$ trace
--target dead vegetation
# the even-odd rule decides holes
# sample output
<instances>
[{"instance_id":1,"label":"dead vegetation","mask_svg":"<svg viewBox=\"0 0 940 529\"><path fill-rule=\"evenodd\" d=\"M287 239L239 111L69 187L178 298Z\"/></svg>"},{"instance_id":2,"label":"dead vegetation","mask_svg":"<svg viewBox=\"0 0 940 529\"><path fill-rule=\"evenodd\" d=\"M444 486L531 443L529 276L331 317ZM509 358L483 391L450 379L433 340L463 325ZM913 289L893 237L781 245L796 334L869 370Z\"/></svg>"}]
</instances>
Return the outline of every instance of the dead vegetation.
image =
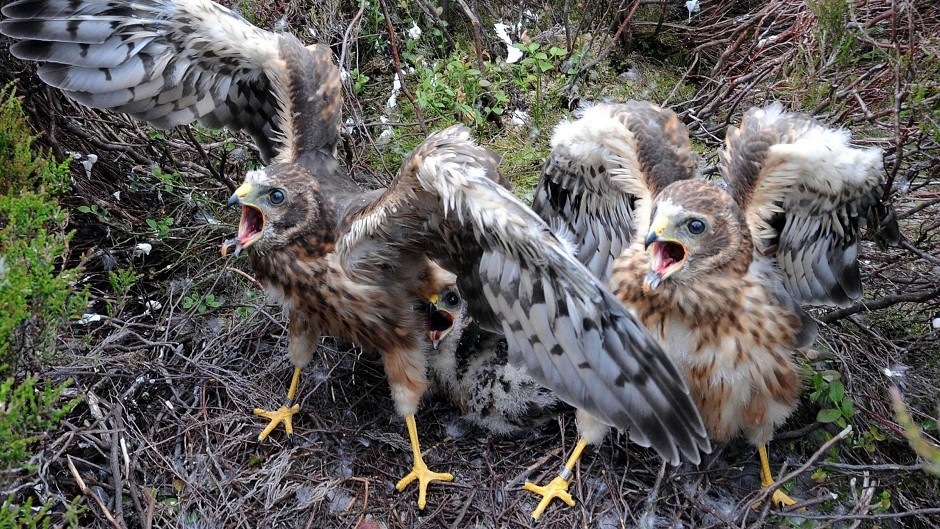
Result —
<instances>
[{"instance_id":1,"label":"dead vegetation","mask_svg":"<svg viewBox=\"0 0 940 529\"><path fill-rule=\"evenodd\" d=\"M114 527L762 527L940 527L940 486L910 449L892 409L888 388L899 385L914 417L935 444L940 372L940 332L930 326L940 306L940 8L932 2L868 1L762 2L704 1L694 14L675 1L569 2L523 5L504 2L442 3L418 0L407 10L393 3L350 5L330 1L312 11L297 1L232 3L256 23L272 29L280 16L303 39L329 42L346 69L371 78L357 93L356 78L347 78L346 113L350 120L347 160L357 179L370 186L386 183L407 147L448 119L414 107L420 80L408 72L406 32L413 21L443 44L425 60L445 60L453 49L492 81L479 100L506 91L505 112L479 124L477 138L496 149L515 140L539 153L547 134L513 131L507 122L512 111L541 105L524 86L496 79L518 71L497 62L506 50L490 31L492 22L521 23L520 41L553 43L577 60L551 78L545 131L572 104L588 100L643 60L681 72L657 100L678 110L708 153L714 153L726 126L750 105L771 98L852 129L860 143L884 149L887 188L905 237L897 249L868 244L862 257L867 296L854 307L816 314L825 326L801 406L770 446L774 470L782 467L792 496L805 500L805 513L750 508L760 486L756 458L744 442L723 448L701 467L662 468L654 455L616 435L581 461L574 486L577 508L553 505L536 525L528 517L536 502L520 485L550 478L576 439L570 415L522 439L495 439L460 422L458 412L431 397L417 416L430 467L454 472L454 484L432 485L426 511L415 510L416 491L393 491L410 458L404 426L394 412L378 358L327 339L300 381L301 413L292 445L280 431L260 446L254 440L261 425L249 410L279 404L288 382L285 321L280 309L266 303L245 262L221 259L218 246L234 229L235 216L220 205L257 157L246 138L193 127L157 132L134 120L80 108L34 78L33 67L0 56L3 81L15 79L41 143L62 157L77 153L71 192L64 198L75 234L66 261L82 264L96 318L62 327L51 366L25 354L18 368L54 380L73 379L72 394L85 400L36 447L37 473L22 473L2 492L57 501L55 517L62 518L73 497L84 497L79 526ZM381 123L392 75L404 74L400 123ZM386 127L394 127L395 141L381 145L377 139ZM825 408L839 412L831 422L816 421Z\"/></svg>"}]
</instances>

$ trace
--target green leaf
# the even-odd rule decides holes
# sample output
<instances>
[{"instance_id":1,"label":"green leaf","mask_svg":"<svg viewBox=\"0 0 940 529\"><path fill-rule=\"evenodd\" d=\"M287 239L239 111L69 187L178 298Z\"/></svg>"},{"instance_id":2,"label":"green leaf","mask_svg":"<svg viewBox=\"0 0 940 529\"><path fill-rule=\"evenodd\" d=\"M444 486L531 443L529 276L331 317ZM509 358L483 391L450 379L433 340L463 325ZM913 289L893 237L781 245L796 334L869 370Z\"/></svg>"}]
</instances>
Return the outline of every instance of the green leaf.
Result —
<instances>
[{"instance_id":1,"label":"green leaf","mask_svg":"<svg viewBox=\"0 0 940 529\"><path fill-rule=\"evenodd\" d=\"M840 403L843 399L845 391L844 384L838 380L834 380L830 385L829 392L829 396L833 403Z\"/></svg>"},{"instance_id":2,"label":"green leaf","mask_svg":"<svg viewBox=\"0 0 940 529\"><path fill-rule=\"evenodd\" d=\"M819 422L829 424L827 423L832 423L842 417L842 413L838 409L826 408L827 409L822 409L818 412L816 420Z\"/></svg>"},{"instance_id":3,"label":"green leaf","mask_svg":"<svg viewBox=\"0 0 940 529\"><path fill-rule=\"evenodd\" d=\"M854 415L854 405L852 399L844 399L841 405L841 412L844 417L848 418L852 418Z\"/></svg>"}]
</instances>

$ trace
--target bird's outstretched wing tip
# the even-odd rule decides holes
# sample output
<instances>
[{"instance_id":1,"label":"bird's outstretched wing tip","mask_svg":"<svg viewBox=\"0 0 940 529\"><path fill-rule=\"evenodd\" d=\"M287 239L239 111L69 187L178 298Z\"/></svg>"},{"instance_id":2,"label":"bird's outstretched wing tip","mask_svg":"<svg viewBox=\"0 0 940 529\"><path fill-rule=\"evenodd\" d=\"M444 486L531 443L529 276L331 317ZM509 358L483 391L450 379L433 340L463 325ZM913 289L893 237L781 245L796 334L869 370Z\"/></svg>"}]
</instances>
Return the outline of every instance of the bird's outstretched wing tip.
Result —
<instances>
[{"instance_id":1,"label":"bird's outstretched wing tip","mask_svg":"<svg viewBox=\"0 0 940 529\"><path fill-rule=\"evenodd\" d=\"M226 127L234 131L245 130L254 138L267 164L281 145L272 134L283 133L277 113L278 95L272 91L269 75L279 64L278 35L254 26L237 13L217 3L206 1L159 0L147 2L96 2L89 0L21 0L3 6L3 15L9 17L0 24L0 32L18 41L11 46L11 53L25 60L47 62L39 68L40 78L84 106L125 113L161 128L200 121L215 128Z\"/></svg>"}]
</instances>

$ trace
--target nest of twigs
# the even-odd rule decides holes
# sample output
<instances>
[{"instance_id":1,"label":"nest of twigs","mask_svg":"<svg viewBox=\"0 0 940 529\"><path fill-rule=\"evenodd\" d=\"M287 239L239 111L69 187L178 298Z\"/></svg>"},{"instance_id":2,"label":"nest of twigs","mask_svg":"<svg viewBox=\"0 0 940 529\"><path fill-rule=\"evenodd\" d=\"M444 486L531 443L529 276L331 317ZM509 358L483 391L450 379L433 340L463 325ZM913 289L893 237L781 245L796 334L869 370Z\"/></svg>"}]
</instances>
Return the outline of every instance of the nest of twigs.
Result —
<instances>
[{"instance_id":1,"label":"nest of twigs","mask_svg":"<svg viewBox=\"0 0 940 529\"><path fill-rule=\"evenodd\" d=\"M577 438L571 415L519 438L499 439L465 424L453 408L431 395L417 417L429 466L456 474L453 484L432 485L426 511L416 510L416 490L394 491L394 485L411 463L404 423L395 413L379 359L348 345L325 340L301 381L296 433L290 443L281 429L260 445L255 440L262 424L249 410L280 405L289 377L284 314L267 302L244 262L223 260L217 248L234 230L235 215L219 208L256 156L247 138L184 128L158 133L131 119L81 108L34 79L31 66L0 57L0 78L15 79L34 127L44 134L40 142L60 156L97 154L91 169L73 163L74 190L64 199L75 234L68 262L82 265L99 320L64 326L57 343L61 354L52 367L24 358L24 368L56 381L72 379L71 395L85 399L37 448L38 473L25 475L10 489L43 501L58 497L60 513L74 496L85 495L88 508L79 518L83 526L182 527L762 527L770 525L940 527L938 482L924 473L895 419L887 389L900 385L917 421L929 420L940 397L940 336L928 323L940 310L940 147L921 119L936 120L937 91L937 60L940 8L932 4L879 1L849 4L841 27L879 60L840 63L839 41L819 29L820 8L786 1L744 3L702 1L701 11L688 21L678 3L636 2L665 12L659 23L631 19L636 7L601 2L591 26L565 30L616 34L609 47L623 45L622 35L689 48L686 79L698 88L692 100L665 102L680 112L696 136L715 147L726 126L754 101L787 98L794 108L812 86L825 86L814 108L802 108L833 125L850 125L864 143L884 148L888 186L884 195L894 203L905 237L899 248L883 249L867 243L862 259L867 300L847 309L816 314L823 325L821 355L806 362L817 370L838 370L855 405L852 435L815 420L820 405L808 397L771 445L772 468L785 474L808 509L800 513L751 508L760 493L757 459L745 442L723 447L699 467L666 468L653 453L629 443L618 433L582 459L572 489L579 503L574 509L553 504L539 523L529 519L537 499L520 489L525 480L550 480ZM292 28L307 22L346 60L366 61L369 47L356 44L363 13L330 4L313 15L292 4L279 7L262 3L260 14L286 12ZM371 166L360 153L372 148L368 107L347 92L347 115L354 116L348 158L362 182L378 186L396 167ZM464 5L443 16L419 1L429 24L454 31L473 27L462 14L514 17L518 5ZM140 277L123 297L116 296L108 273L131 268ZM147 220L176 219L162 237ZM866 447L858 434L874 428L879 436ZM95 204L107 214L81 213L73 208ZM451 15L456 24L442 25L439 17ZM155 174L182 174L169 182Z\"/></svg>"}]
</instances>

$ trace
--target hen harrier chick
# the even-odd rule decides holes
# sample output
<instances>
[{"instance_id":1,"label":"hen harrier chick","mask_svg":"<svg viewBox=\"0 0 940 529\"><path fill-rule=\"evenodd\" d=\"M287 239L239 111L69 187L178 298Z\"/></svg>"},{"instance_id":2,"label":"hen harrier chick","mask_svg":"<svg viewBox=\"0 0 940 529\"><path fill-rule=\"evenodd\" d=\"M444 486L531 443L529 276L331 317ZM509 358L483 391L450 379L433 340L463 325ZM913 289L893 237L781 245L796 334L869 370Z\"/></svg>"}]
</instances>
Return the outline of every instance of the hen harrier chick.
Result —
<instances>
[{"instance_id":1,"label":"hen harrier chick","mask_svg":"<svg viewBox=\"0 0 940 529\"><path fill-rule=\"evenodd\" d=\"M444 290L432 297L428 306L428 334L433 348L428 354L429 374L448 399L462 410L465 420L498 435L520 434L552 418L564 405L555 394L532 379L525 368L509 363L507 340L500 334L486 330L476 323L468 312L467 302L461 297L455 285L449 284Z\"/></svg>"},{"instance_id":2,"label":"hen harrier chick","mask_svg":"<svg viewBox=\"0 0 940 529\"><path fill-rule=\"evenodd\" d=\"M243 208L234 252L250 249L249 260L257 276L290 313L288 354L296 367L289 395L296 389L300 368L310 360L322 332L381 352L397 411L405 417L413 450L414 470L397 484L400 489L419 479L419 507L424 508L427 483L452 476L430 472L421 458L414 414L426 386L426 331L415 308L443 288L432 260L457 275L475 321L506 334L510 357L565 400L584 408L603 423L631 429L667 459L677 462L680 453L695 461L710 444L681 376L649 333L574 259L540 219L498 183L497 157L473 143L466 128L456 126L432 135L407 158L389 188L365 193L353 184L335 157L341 123L342 98L339 73L326 46L304 47L292 34L267 32L249 24L233 12L207 0L142 0L135 2L76 0L21 0L4 6L0 33L19 39L10 49L16 57L45 61L38 75L82 104L124 112L162 127L199 121L208 126L247 130L258 143L268 167L249 172L231 200ZM288 420L297 407L285 407L270 414L274 421Z\"/></svg>"},{"instance_id":3,"label":"hen harrier chick","mask_svg":"<svg viewBox=\"0 0 940 529\"><path fill-rule=\"evenodd\" d=\"M720 166L727 188L692 177L695 165L685 128L671 111L633 101L624 105L599 105L586 111L582 119L559 126L553 139L553 149L533 208L571 234L580 245L579 258L603 279L609 272L611 287L655 337L684 373L712 440L723 442L742 433L759 449L764 487L773 483L765 448L775 430L795 409L801 387L794 353L814 343L816 323L800 308L800 303L844 306L861 297L861 285L857 259L860 228L878 201L880 151L850 147L848 131L829 129L807 116L783 112L779 104L748 110L739 128L729 128ZM779 489L774 495L775 503L794 503Z\"/></svg>"},{"instance_id":4,"label":"hen harrier chick","mask_svg":"<svg viewBox=\"0 0 940 529\"><path fill-rule=\"evenodd\" d=\"M552 149L533 199L533 210L570 244L582 263L603 283L608 283L613 262L629 243L632 237L629 227L635 215L635 197L641 195L641 189L633 189L633 181L620 176L617 172L645 171L667 181L691 178L697 169L699 157L692 151L686 127L674 114L645 103L631 102L621 108L621 112L636 132L628 146L643 153L642 164L637 159L625 160L615 157L605 145L597 143L612 128L601 110L594 110L578 122L559 125L551 141ZM601 443L608 430L607 425L600 423L582 410L577 410L576 417L581 438L557 477L545 486L526 483L524 488L543 497L532 516L538 520L553 498L558 497L573 507L575 503L567 491L575 466L586 446ZM595 134L589 120L598 115L605 117Z\"/></svg>"}]
</instances>

